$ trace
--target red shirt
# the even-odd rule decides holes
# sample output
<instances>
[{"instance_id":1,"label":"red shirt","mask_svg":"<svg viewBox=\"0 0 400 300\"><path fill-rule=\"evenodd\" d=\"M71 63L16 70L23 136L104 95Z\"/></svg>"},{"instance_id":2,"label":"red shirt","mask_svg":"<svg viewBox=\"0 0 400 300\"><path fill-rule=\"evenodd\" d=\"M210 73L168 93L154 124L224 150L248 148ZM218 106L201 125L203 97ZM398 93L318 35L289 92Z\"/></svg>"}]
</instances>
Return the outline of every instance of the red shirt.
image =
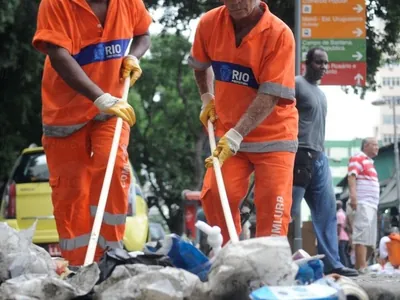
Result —
<instances>
[{"instance_id":1,"label":"red shirt","mask_svg":"<svg viewBox=\"0 0 400 300\"><path fill-rule=\"evenodd\" d=\"M377 208L379 203L380 189L379 181L373 160L364 153L360 152L350 158L349 162L348 171L348 175L356 175L356 187L357 199L358 203L368 205Z\"/></svg>"}]
</instances>

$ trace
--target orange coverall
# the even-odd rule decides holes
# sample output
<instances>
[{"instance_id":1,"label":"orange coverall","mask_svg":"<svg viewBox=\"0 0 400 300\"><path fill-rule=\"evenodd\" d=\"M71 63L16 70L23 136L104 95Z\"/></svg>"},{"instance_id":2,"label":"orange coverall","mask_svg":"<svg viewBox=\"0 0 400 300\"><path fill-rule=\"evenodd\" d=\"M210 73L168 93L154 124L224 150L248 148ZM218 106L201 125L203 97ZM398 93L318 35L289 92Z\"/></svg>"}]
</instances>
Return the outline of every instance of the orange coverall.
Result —
<instances>
[{"instance_id":1,"label":"orange coverall","mask_svg":"<svg viewBox=\"0 0 400 300\"><path fill-rule=\"evenodd\" d=\"M196 70L204 70L212 66L215 78L215 109L218 117L215 123L215 132L217 137L222 137L229 129L233 128L259 93L269 94L278 97L279 101L270 115L255 129L245 137L237 154L226 160L221 168L230 205L237 231L241 231L239 206L248 189L250 174L255 171L255 202L257 213L256 236L287 235L292 199L292 190L294 157L297 150L298 114L295 105L295 46L293 34L286 24L271 13L265 3L261 2L264 13L258 23L243 39L240 46L236 47L234 27L227 8L222 6L208 12L200 19L188 63ZM202 203L207 220L210 224L220 226L226 244L229 237L220 201L214 170L210 168L206 173L201 194Z\"/></svg>"},{"instance_id":2,"label":"orange coverall","mask_svg":"<svg viewBox=\"0 0 400 300\"><path fill-rule=\"evenodd\" d=\"M52 67L48 55L45 61L42 83L42 109L43 131L42 143L45 151L49 168L55 219L59 236L59 242L63 257L68 260L70 265L82 265L84 260L108 161L117 118L101 113L93 102L69 87ZM46 54L46 43L57 45L68 50L91 80L104 91L121 99L123 91L123 84L120 80L120 71L122 60L133 37L147 33L152 20L141 0L110 0L104 27L100 24L99 20L85 0L60 1L56 0L42 0L39 7L37 29L33 39L33 47ZM112 179L95 257L97 262L106 248L122 247L128 203L128 194L130 182L130 171L127 149L129 142L130 126L124 122Z\"/></svg>"}]
</instances>

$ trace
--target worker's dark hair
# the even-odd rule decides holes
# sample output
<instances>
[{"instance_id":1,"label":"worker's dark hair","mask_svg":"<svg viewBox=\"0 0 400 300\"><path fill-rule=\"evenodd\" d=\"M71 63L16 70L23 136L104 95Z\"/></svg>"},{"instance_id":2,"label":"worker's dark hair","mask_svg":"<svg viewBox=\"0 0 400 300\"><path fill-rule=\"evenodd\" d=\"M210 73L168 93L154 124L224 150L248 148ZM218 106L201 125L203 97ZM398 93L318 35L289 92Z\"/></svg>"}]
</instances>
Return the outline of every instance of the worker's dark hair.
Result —
<instances>
[{"instance_id":1,"label":"worker's dark hair","mask_svg":"<svg viewBox=\"0 0 400 300\"><path fill-rule=\"evenodd\" d=\"M306 62L305 60L306 65L308 65L313 61L314 53L317 51L321 51L326 52L326 50L324 48L320 47L313 47L315 48L311 48L307 53L306 58Z\"/></svg>"}]
</instances>

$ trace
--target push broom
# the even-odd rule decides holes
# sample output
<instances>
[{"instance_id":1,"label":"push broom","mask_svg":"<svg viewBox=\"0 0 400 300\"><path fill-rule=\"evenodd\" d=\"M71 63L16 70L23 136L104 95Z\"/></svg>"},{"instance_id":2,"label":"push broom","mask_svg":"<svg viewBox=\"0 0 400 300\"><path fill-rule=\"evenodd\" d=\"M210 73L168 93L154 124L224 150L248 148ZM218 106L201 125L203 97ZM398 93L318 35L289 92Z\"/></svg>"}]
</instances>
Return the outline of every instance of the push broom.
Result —
<instances>
[{"instance_id":1,"label":"push broom","mask_svg":"<svg viewBox=\"0 0 400 300\"><path fill-rule=\"evenodd\" d=\"M103 218L109 192L110 185L114 169L114 167L122 129L123 121L122 119L118 117L116 124L108 162L103 183L96 213L90 237L88 247L85 258L84 267L93 263ZM130 85L130 79L129 77L125 79L123 92L122 101L127 101Z\"/></svg>"},{"instance_id":2,"label":"push broom","mask_svg":"<svg viewBox=\"0 0 400 300\"><path fill-rule=\"evenodd\" d=\"M221 168L218 158L213 156L213 165L217 183L219 193L222 207L227 227L230 239L234 243L239 241L238 235L234 223L226 192L226 191L222 175ZM211 121L208 119L208 131L210 147L211 151L211 156L216 148L216 144L214 132L214 127Z\"/></svg>"}]
</instances>

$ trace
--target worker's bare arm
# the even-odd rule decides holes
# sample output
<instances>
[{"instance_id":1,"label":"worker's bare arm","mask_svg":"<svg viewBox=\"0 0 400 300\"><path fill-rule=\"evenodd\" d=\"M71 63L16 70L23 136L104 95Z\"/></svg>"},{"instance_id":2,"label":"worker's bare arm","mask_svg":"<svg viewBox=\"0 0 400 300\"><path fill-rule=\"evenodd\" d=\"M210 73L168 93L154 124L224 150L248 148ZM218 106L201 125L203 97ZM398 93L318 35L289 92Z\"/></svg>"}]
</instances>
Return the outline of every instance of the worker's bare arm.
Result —
<instances>
[{"instance_id":1,"label":"worker's bare arm","mask_svg":"<svg viewBox=\"0 0 400 300\"><path fill-rule=\"evenodd\" d=\"M237 124L234 129L243 137L247 136L247 135L261 123L270 115L278 101L277 97L267 94L262 93L258 93L255 99L241 118Z\"/></svg>"},{"instance_id":2,"label":"worker's bare arm","mask_svg":"<svg viewBox=\"0 0 400 300\"><path fill-rule=\"evenodd\" d=\"M60 76L68 85L79 93L94 101L100 96L105 93L86 75L86 74L74 58L70 54L67 50L61 47L51 44L47 44L47 53L49 57L52 66Z\"/></svg>"},{"instance_id":3,"label":"worker's bare arm","mask_svg":"<svg viewBox=\"0 0 400 300\"><path fill-rule=\"evenodd\" d=\"M149 32L146 32L145 34L134 37L132 43L129 54L134 56L139 59L143 56L150 47L151 43Z\"/></svg>"},{"instance_id":4,"label":"worker's bare arm","mask_svg":"<svg viewBox=\"0 0 400 300\"><path fill-rule=\"evenodd\" d=\"M195 78L198 88L200 95L206 94L207 93L214 94L214 87L213 89L214 83L214 75L211 67L208 68L204 70L195 70L194 73Z\"/></svg>"}]
</instances>

